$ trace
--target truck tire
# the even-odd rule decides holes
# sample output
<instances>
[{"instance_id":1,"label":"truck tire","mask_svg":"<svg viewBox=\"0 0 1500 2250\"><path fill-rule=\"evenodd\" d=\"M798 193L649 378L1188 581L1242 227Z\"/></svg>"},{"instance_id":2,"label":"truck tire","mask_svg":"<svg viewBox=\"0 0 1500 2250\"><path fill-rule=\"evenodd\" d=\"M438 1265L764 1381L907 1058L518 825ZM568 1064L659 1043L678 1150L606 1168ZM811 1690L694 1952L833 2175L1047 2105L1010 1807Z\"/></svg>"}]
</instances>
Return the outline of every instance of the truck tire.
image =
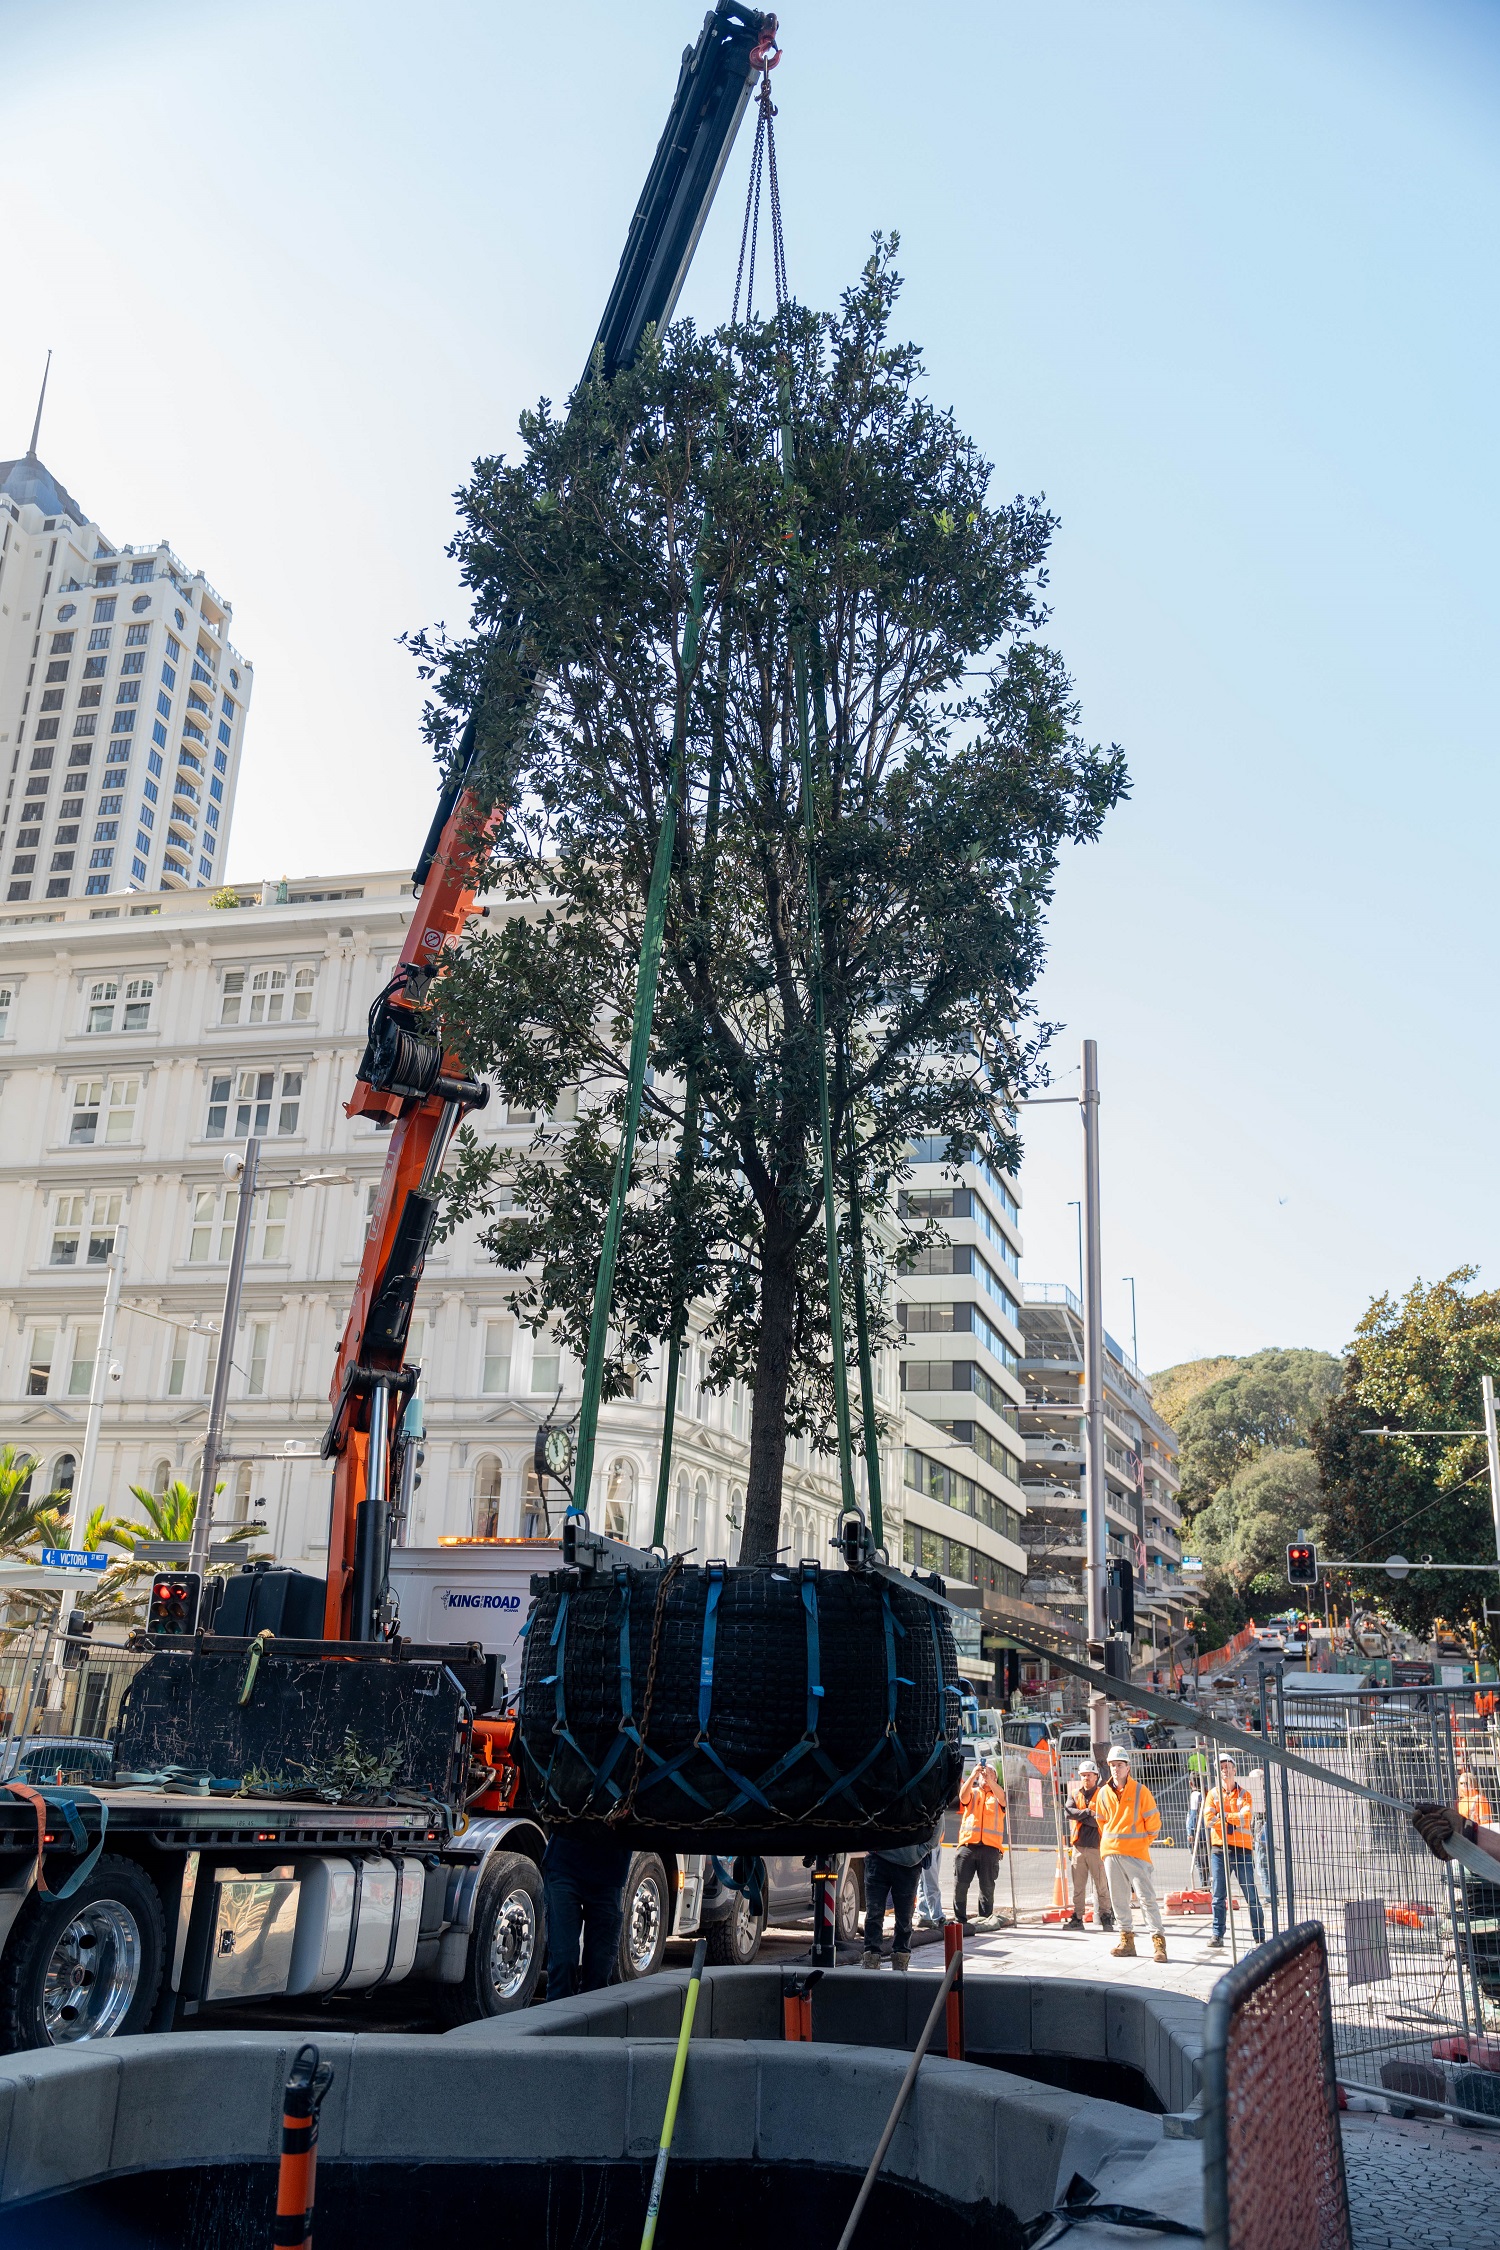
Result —
<instances>
[{"instance_id":1,"label":"truck tire","mask_svg":"<svg viewBox=\"0 0 1500 2250\"><path fill-rule=\"evenodd\" d=\"M125 1857L106 1853L78 1892L64 1901L32 1891L18 1915L0 1965L0 2051L12 2052L139 2033L147 2028L161 1983L165 1956L165 1919L156 1886L139 1866Z\"/></svg>"},{"instance_id":2,"label":"truck tire","mask_svg":"<svg viewBox=\"0 0 1500 2250\"><path fill-rule=\"evenodd\" d=\"M532 2002L545 1960L545 1916L541 1875L536 1865L522 1854L495 1850L481 1878L464 1975L457 1985L441 1988L441 2009L450 2023L471 2022L524 2009Z\"/></svg>"},{"instance_id":3,"label":"truck tire","mask_svg":"<svg viewBox=\"0 0 1500 2250\"><path fill-rule=\"evenodd\" d=\"M729 1914L705 1926L706 1961L715 1965L746 1966L753 1964L759 1954L768 1917L765 1902L765 1873L761 1871L761 1905L758 1912L753 1910L748 1896L743 1893L735 1894Z\"/></svg>"},{"instance_id":4,"label":"truck tire","mask_svg":"<svg viewBox=\"0 0 1500 2250\"><path fill-rule=\"evenodd\" d=\"M860 1921L864 1900L862 1866L852 1858L846 1858L840 1877L836 1900L836 1931L838 1945L852 1945L858 1941L860 1934Z\"/></svg>"},{"instance_id":5,"label":"truck tire","mask_svg":"<svg viewBox=\"0 0 1500 2250\"><path fill-rule=\"evenodd\" d=\"M654 1852L633 1855L622 1896L622 1921L616 1981L624 1983L652 1975L661 1967L670 1928L672 1897L663 1861Z\"/></svg>"}]
</instances>

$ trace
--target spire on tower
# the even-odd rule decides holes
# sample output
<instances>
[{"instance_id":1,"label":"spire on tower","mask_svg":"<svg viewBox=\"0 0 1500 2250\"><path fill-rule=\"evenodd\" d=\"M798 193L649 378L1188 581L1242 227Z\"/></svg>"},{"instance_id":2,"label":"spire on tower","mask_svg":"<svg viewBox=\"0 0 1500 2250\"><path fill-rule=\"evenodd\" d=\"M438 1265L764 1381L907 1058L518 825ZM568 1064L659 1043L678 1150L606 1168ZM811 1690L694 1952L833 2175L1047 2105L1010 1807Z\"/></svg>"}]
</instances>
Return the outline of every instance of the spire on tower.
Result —
<instances>
[{"instance_id":1,"label":"spire on tower","mask_svg":"<svg viewBox=\"0 0 1500 2250\"><path fill-rule=\"evenodd\" d=\"M52 352L49 347L31 439L26 458L33 461L37 458L37 447Z\"/></svg>"}]
</instances>

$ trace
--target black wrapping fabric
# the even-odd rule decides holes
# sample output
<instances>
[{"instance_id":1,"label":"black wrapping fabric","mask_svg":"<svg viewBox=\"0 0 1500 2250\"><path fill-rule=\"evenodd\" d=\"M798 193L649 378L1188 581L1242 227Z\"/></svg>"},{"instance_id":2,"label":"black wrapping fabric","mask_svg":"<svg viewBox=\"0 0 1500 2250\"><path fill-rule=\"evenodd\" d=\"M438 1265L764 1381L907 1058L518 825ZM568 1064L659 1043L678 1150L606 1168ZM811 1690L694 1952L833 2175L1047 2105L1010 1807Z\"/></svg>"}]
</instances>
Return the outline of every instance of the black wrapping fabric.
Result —
<instances>
[{"instance_id":1,"label":"black wrapping fabric","mask_svg":"<svg viewBox=\"0 0 1500 2250\"><path fill-rule=\"evenodd\" d=\"M697 1837L721 1850L824 1853L925 1840L955 1796L962 1770L956 1654L948 1614L902 1583L846 1571L816 1574L822 1695L817 1701L816 1744L767 1781L805 1736L808 1701L807 1635L802 1571L778 1567L725 1569L717 1615L708 1746L738 1779L730 1779L697 1735L708 1570L682 1568L668 1582L646 1741L657 1758L672 1764L706 1809L622 1735L620 1637L623 1593L629 1592L632 1713L642 1729L660 1573L633 1571L582 1583L569 1571L538 1580L524 1650L518 1709L523 1785L534 1812L552 1824L608 1824L609 1832L642 1848ZM889 1733L885 1601L896 1622L897 1695L894 1732ZM761 1789L772 1810L749 1800L735 1807L744 1780ZM557 1621L566 1599L559 1720Z\"/></svg>"}]
</instances>

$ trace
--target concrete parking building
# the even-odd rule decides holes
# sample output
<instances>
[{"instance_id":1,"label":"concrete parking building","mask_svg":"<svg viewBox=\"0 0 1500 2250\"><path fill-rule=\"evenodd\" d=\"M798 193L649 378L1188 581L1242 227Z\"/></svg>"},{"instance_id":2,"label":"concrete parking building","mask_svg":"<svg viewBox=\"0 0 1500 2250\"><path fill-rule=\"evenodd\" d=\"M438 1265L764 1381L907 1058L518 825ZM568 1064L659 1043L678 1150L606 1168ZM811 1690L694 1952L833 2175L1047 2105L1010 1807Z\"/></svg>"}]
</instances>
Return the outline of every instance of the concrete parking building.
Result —
<instances>
[{"instance_id":1,"label":"concrete parking building","mask_svg":"<svg viewBox=\"0 0 1500 2250\"><path fill-rule=\"evenodd\" d=\"M1026 1284L1023 1297L1025 1408L1021 1426L1025 1444L1027 1596L1081 1622L1084 1618L1085 1502L1083 1443L1083 1324L1080 1300L1066 1284ZM1185 1628L1191 1598L1182 1581L1182 1551L1176 1435L1155 1411L1149 1380L1106 1332L1104 1382L1108 1553L1131 1562L1137 1574L1137 1646L1166 1648Z\"/></svg>"}]
</instances>

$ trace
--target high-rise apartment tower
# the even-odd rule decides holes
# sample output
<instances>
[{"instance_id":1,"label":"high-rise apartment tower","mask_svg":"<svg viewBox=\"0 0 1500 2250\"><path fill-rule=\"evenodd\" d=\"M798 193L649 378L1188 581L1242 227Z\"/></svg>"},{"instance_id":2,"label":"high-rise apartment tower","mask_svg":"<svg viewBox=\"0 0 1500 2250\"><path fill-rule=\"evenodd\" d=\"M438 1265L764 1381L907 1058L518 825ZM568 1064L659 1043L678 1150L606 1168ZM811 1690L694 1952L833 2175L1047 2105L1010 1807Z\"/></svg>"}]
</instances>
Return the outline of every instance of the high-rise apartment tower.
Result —
<instances>
[{"instance_id":1,"label":"high-rise apartment tower","mask_svg":"<svg viewBox=\"0 0 1500 2250\"><path fill-rule=\"evenodd\" d=\"M6 787L0 817L0 914L45 910L48 901L134 890L153 892L221 884L254 669L229 643L231 609L202 576L182 566L167 544L116 548L37 458L41 403L26 455L0 463L0 771Z\"/></svg>"}]
</instances>

